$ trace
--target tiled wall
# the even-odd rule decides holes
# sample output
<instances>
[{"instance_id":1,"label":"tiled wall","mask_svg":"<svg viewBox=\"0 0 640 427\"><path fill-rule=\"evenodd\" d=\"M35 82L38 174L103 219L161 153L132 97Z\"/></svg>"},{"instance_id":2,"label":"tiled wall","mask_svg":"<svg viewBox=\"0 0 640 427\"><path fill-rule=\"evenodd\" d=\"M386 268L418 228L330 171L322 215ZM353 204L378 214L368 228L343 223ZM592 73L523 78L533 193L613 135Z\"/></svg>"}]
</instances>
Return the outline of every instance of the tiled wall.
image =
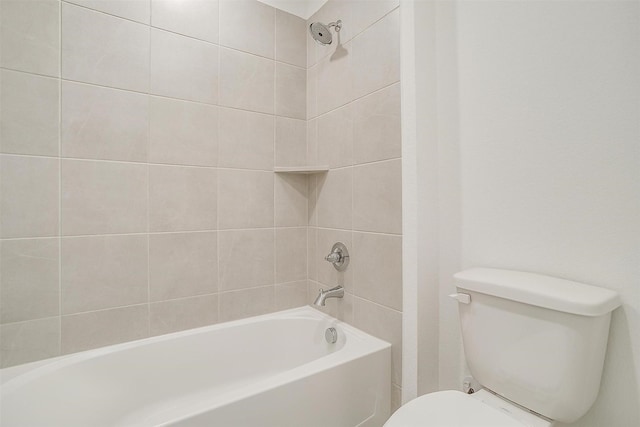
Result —
<instances>
[{"instance_id":1,"label":"tiled wall","mask_svg":"<svg viewBox=\"0 0 640 427\"><path fill-rule=\"evenodd\" d=\"M331 0L307 21L328 23L341 19L344 26L332 45L322 47L307 36L307 74L308 160L312 164L330 165L330 173L311 178L309 200L309 302L314 299L319 287L331 287L339 283L346 287L346 295L343 300L331 299L327 301L326 311L372 334L392 343L392 404L395 409L400 405L401 386L402 284L401 132L400 127L400 49L398 0L363 1L349 0ZM323 259L337 240L346 243L351 255L351 264L344 273L339 273Z\"/></svg>"},{"instance_id":2,"label":"tiled wall","mask_svg":"<svg viewBox=\"0 0 640 427\"><path fill-rule=\"evenodd\" d=\"M0 359L3 367L81 350L305 304L307 299L307 178L274 175L273 166L300 163L306 156L306 22L256 1L82 0L1 0L1 12L0 228Z\"/></svg>"}]
</instances>

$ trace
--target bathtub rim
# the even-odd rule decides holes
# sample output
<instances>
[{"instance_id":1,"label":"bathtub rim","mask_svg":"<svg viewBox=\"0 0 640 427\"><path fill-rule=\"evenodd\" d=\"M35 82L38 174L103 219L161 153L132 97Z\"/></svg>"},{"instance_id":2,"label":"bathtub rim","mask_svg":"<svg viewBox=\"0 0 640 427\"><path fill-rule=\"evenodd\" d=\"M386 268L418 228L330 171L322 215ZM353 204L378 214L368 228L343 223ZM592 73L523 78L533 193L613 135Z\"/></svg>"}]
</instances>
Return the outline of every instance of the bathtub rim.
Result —
<instances>
[{"instance_id":1,"label":"bathtub rim","mask_svg":"<svg viewBox=\"0 0 640 427\"><path fill-rule=\"evenodd\" d=\"M234 327L256 323L269 319L290 319L303 318L321 321L329 321L333 327L337 326L349 336L355 338L360 344L364 344L367 350L364 354L382 350L386 348L391 348L391 344L356 328L351 325L307 305L246 318L228 321L205 326L148 337L137 340L125 342L63 355L0 369L0 398L6 394L37 377L67 366L97 358L121 351L150 344L167 341L178 338ZM344 350L352 350L353 345L349 346L348 341L343 348L336 352L321 357L325 359ZM317 361L317 359L302 365L304 366ZM347 360L353 360L352 356Z\"/></svg>"}]
</instances>

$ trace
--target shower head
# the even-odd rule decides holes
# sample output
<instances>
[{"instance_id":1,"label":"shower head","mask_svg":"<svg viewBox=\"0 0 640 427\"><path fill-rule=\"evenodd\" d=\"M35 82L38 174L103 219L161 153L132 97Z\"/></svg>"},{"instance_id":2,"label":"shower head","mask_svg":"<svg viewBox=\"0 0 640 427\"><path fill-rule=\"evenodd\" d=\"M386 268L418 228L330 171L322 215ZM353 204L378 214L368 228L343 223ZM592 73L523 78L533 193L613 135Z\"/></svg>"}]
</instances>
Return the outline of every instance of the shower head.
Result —
<instances>
[{"instance_id":1,"label":"shower head","mask_svg":"<svg viewBox=\"0 0 640 427\"><path fill-rule=\"evenodd\" d=\"M314 22L310 24L309 29L310 33L314 40L320 44L324 45L328 45L332 43L332 35L330 31L330 27L335 27L335 31L338 32L341 30L342 22L343 21L339 20L326 25L320 22Z\"/></svg>"}]
</instances>

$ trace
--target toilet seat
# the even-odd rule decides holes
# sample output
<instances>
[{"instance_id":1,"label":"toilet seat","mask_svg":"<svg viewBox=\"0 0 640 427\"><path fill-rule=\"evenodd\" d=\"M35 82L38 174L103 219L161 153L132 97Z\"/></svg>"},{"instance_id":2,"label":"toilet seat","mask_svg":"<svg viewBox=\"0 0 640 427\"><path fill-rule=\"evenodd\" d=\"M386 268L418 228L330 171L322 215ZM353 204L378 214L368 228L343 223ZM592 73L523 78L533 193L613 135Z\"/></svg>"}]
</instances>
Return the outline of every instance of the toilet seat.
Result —
<instances>
[{"instance_id":1,"label":"toilet seat","mask_svg":"<svg viewBox=\"0 0 640 427\"><path fill-rule=\"evenodd\" d=\"M424 395L411 401L396 411L384 425L384 427L516 427L551 426L551 423L527 413L524 421L517 419L520 413L524 411L484 390L481 390L473 395L469 395L459 391L449 390ZM501 401L499 405L494 404L496 400Z\"/></svg>"}]
</instances>

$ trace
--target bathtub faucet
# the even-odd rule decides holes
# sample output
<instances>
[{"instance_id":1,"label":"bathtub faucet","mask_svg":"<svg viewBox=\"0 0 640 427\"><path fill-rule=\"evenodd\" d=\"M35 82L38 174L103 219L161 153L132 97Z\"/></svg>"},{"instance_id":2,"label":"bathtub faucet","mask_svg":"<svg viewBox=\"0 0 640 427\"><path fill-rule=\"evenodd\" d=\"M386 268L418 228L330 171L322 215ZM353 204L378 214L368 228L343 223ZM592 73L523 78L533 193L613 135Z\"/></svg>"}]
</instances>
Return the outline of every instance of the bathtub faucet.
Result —
<instances>
[{"instance_id":1,"label":"bathtub faucet","mask_svg":"<svg viewBox=\"0 0 640 427\"><path fill-rule=\"evenodd\" d=\"M340 285L339 285L327 290L319 289L319 294L315 301L314 300L314 305L319 306L325 306L325 300L328 298L344 298L344 288Z\"/></svg>"}]
</instances>

